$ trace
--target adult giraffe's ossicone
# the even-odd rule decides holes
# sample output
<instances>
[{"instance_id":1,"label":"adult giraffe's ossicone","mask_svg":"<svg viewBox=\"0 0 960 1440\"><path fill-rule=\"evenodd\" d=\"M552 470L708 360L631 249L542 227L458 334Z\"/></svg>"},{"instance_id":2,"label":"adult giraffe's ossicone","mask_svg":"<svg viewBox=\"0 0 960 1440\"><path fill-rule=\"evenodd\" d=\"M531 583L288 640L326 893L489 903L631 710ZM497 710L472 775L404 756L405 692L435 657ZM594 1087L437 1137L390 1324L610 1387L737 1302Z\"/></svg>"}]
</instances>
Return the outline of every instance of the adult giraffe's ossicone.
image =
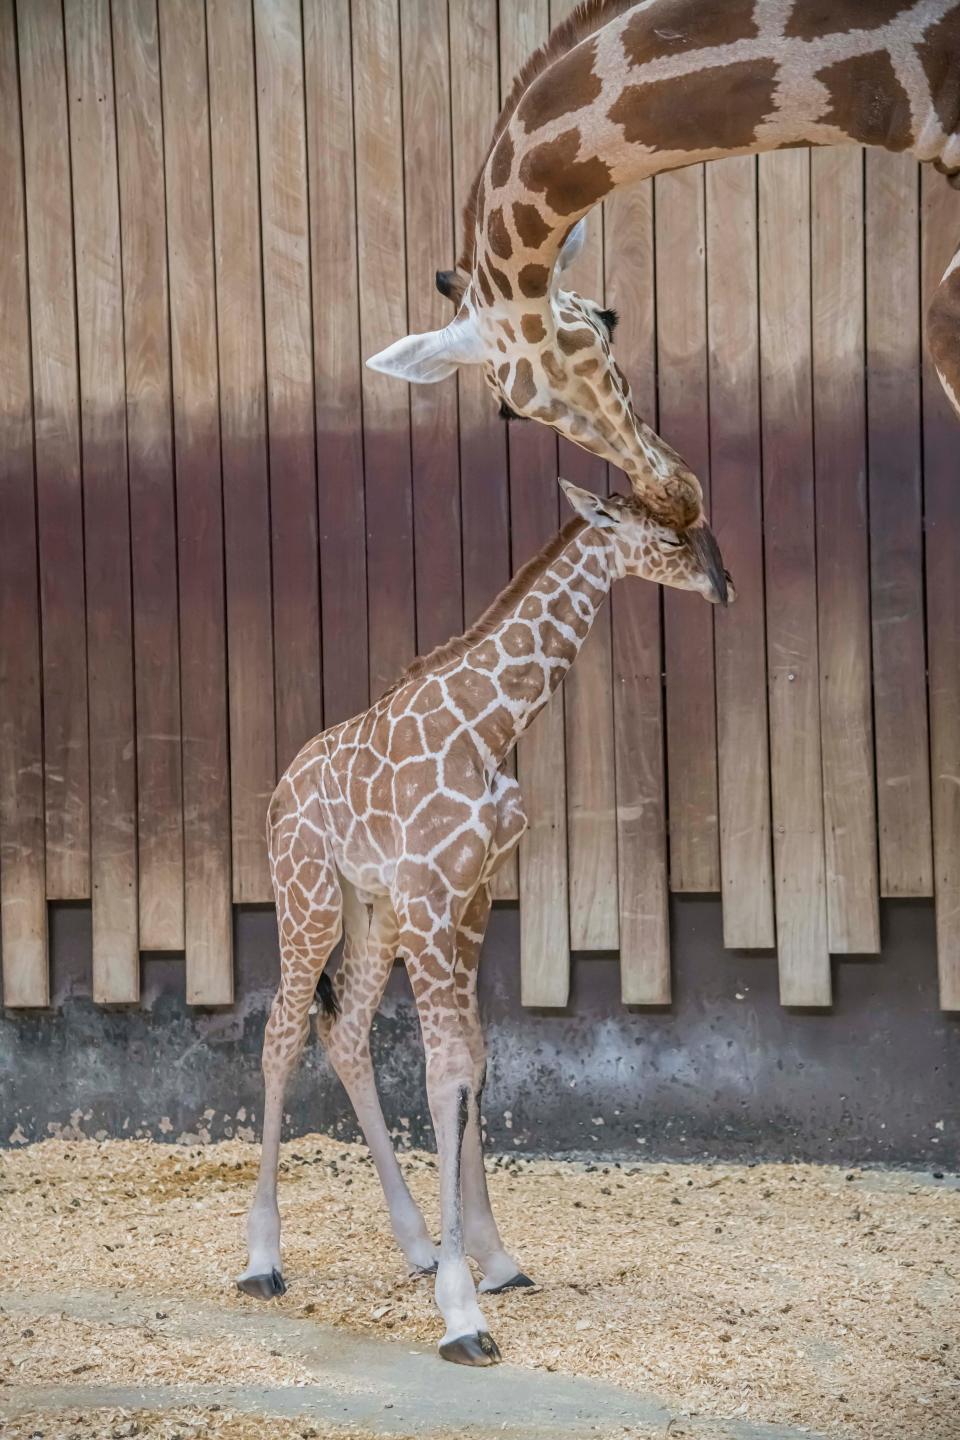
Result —
<instances>
[{"instance_id":1,"label":"adult giraffe's ossicone","mask_svg":"<svg viewBox=\"0 0 960 1440\"><path fill-rule=\"evenodd\" d=\"M700 483L681 458L635 414L630 390L610 351L614 317L596 302L562 289L562 271L580 241L579 220L615 189L662 171L726 156L804 145L866 144L917 155L960 184L960 0L644 0L586 0L530 59L513 85L465 211L463 248L456 270L438 274L438 287L458 306L455 320L443 330L404 337L366 362L373 368L418 383L439 381L465 364L479 364L503 412L540 421L626 471L634 490L711 575L717 600L726 600L726 583L718 549L705 520ZM960 413L960 264L953 262L933 302L928 329L931 353L947 393Z\"/></svg>"}]
</instances>

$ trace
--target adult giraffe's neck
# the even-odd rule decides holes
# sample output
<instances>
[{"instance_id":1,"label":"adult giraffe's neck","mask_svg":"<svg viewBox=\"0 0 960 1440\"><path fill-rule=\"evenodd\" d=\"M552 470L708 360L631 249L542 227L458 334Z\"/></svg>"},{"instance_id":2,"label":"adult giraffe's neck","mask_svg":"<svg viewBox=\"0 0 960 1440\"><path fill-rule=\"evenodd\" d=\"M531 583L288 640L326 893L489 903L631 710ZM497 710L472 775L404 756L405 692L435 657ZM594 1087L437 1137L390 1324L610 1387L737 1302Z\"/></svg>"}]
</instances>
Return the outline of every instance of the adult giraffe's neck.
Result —
<instances>
[{"instance_id":1,"label":"adult giraffe's neck","mask_svg":"<svg viewBox=\"0 0 960 1440\"><path fill-rule=\"evenodd\" d=\"M463 672L488 677L496 693L474 726L493 763L499 766L570 670L617 575L616 552L607 532L573 521L563 529L545 553L542 566L527 574L520 588L515 580L501 598L506 606L501 623L465 651ZM447 681L452 694L457 688L455 676Z\"/></svg>"},{"instance_id":2,"label":"adult giraffe's neck","mask_svg":"<svg viewBox=\"0 0 960 1440\"><path fill-rule=\"evenodd\" d=\"M558 250L573 224L614 190L652 174L704 160L810 143L834 145L849 142L907 151L952 170L960 164L956 72L960 47L960 14L949 0L874 0L858 4L814 5L795 0L733 0L711 5L699 0L650 0L631 7L609 0L559 30L529 64L502 114L498 134L478 183L472 230L469 221L466 245L481 292L516 301L546 296Z\"/></svg>"}]
</instances>

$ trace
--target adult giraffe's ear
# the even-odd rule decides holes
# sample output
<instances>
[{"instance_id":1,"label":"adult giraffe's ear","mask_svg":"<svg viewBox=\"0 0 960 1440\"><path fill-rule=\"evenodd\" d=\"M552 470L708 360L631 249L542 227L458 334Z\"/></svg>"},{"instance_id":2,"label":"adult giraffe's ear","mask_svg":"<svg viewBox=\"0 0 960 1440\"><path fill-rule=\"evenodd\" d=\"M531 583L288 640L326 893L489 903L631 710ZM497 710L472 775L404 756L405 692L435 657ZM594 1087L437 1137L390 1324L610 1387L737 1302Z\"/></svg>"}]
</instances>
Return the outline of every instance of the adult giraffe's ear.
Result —
<instances>
[{"instance_id":1,"label":"adult giraffe's ear","mask_svg":"<svg viewBox=\"0 0 960 1440\"><path fill-rule=\"evenodd\" d=\"M479 363L484 359L483 345L473 318L459 315L452 323L440 330L406 336L365 361L368 368L415 383L435 383L453 374L460 365Z\"/></svg>"},{"instance_id":2,"label":"adult giraffe's ear","mask_svg":"<svg viewBox=\"0 0 960 1440\"><path fill-rule=\"evenodd\" d=\"M621 521L623 513L620 497L613 496L608 498L600 497L565 480L561 477L558 482L572 507L590 526L597 528L613 528Z\"/></svg>"},{"instance_id":3,"label":"adult giraffe's ear","mask_svg":"<svg viewBox=\"0 0 960 1440\"><path fill-rule=\"evenodd\" d=\"M562 245L558 256L557 265L558 272L562 272L570 267L583 250L587 236L587 217L583 216L569 231Z\"/></svg>"}]
</instances>

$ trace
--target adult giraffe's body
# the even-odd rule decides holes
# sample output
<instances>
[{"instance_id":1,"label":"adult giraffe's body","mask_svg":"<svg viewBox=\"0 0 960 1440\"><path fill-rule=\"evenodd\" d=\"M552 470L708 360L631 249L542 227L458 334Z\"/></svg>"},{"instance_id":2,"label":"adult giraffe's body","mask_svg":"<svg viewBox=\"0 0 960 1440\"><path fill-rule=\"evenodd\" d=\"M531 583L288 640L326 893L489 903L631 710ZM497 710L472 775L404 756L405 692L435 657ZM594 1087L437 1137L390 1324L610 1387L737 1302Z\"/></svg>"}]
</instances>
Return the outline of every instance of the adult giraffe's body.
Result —
<instances>
[{"instance_id":1,"label":"adult giraffe's body","mask_svg":"<svg viewBox=\"0 0 960 1440\"><path fill-rule=\"evenodd\" d=\"M723 599L722 566L703 517L701 486L679 456L634 413L628 386L610 352L610 312L559 287L563 245L576 245L570 228L613 190L659 172L717 158L801 145L864 144L911 152L960 183L960 0L648 0L631 6L620 0L586 0L528 62L514 84L465 213L464 243L457 270L438 276L438 284L459 306L455 320L442 331L404 338L367 362L374 368L417 382L439 381L462 364L481 363L489 386L509 412L542 421L622 469L657 516L696 548ZM932 357L947 394L960 414L960 250L932 303L928 331Z\"/></svg>"},{"instance_id":2,"label":"adult giraffe's body","mask_svg":"<svg viewBox=\"0 0 960 1440\"><path fill-rule=\"evenodd\" d=\"M485 1053L476 1002L477 960L490 911L490 878L518 842L526 825L518 784L504 768L508 755L573 662L615 578L629 574L713 596L711 581L637 499L595 497L565 486L579 515L517 575L472 630L417 662L365 713L328 730L304 747L288 768L269 805L268 837L281 945L281 983L268 1022L262 1057L266 1091L260 1178L248 1221L249 1265L237 1282L247 1293L264 1298L283 1292L276 1177L285 1083L305 1041L310 1010L324 966L344 928L344 956L333 983L320 990L327 1002L320 1030L331 1060L352 1100L382 1181L397 1241L413 1268L437 1269L436 1298L447 1325L440 1353L460 1363L487 1365L499 1357L478 1306L465 1251L482 1266L486 1291L529 1283L502 1246L487 1196L480 1145L479 1108ZM407 964L424 1036L428 1096L440 1159L442 1243L438 1256L399 1170L377 1097L367 1038L396 954Z\"/></svg>"}]
</instances>

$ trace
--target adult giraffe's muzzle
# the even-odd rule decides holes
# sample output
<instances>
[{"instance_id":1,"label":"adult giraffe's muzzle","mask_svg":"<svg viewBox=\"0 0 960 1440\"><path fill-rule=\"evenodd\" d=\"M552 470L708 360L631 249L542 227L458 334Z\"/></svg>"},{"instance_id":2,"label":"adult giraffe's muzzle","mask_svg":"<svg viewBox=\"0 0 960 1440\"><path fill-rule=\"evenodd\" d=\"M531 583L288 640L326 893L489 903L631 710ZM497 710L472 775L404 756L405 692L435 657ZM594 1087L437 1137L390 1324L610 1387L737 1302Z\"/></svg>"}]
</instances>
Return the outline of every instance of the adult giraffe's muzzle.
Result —
<instances>
[{"instance_id":1,"label":"adult giraffe's muzzle","mask_svg":"<svg viewBox=\"0 0 960 1440\"><path fill-rule=\"evenodd\" d=\"M724 607L737 597L729 575L724 567L721 552L715 537L706 520L701 517L682 533L699 566L710 581L714 590L715 602Z\"/></svg>"}]
</instances>

